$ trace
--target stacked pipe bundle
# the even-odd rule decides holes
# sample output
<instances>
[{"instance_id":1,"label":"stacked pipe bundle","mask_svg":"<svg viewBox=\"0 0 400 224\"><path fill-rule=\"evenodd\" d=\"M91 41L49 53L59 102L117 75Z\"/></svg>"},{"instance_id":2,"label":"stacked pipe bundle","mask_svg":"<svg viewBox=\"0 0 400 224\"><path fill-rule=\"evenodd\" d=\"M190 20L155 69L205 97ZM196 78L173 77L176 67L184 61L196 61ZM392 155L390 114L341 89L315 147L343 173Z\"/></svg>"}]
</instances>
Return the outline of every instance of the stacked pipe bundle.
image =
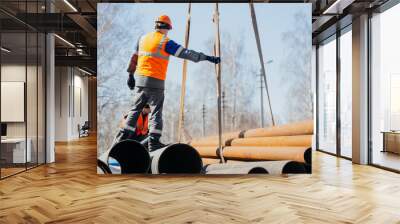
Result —
<instances>
[{"instance_id":1,"label":"stacked pipe bundle","mask_svg":"<svg viewBox=\"0 0 400 224\"><path fill-rule=\"evenodd\" d=\"M219 156L217 152L218 144L218 136L213 136L192 140L189 144L193 146L199 153L207 167L204 169L206 173L219 173L217 172L235 173L239 172L235 167L251 166L260 165L260 163L256 164L247 162L264 161L263 165L270 163L266 169L267 173L274 174L278 173L275 168L273 172L269 172L268 167L270 170L279 165L280 173L311 173L311 150L313 130L313 120L308 120L300 122L266 128L260 128L236 132L227 133L222 136L223 154L229 165L225 164L219 164ZM221 171L222 168L211 172L216 166L226 167L225 171ZM283 161L279 163L272 161ZM240 169L243 173L245 169ZM242 163L247 161L246 165ZM285 164L288 165L285 169ZM260 171L263 169L257 169Z\"/></svg>"},{"instance_id":2,"label":"stacked pipe bundle","mask_svg":"<svg viewBox=\"0 0 400 224\"><path fill-rule=\"evenodd\" d=\"M128 174L141 173L166 174L201 173L203 166L201 158L197 151L190 145L178 143L179 144L172 144L165 146L165 147L149 153L141 143L132 140L125 140L115 144L98 158L97 163L97 170L98 174Z\"/></svg>"}]
</instances>

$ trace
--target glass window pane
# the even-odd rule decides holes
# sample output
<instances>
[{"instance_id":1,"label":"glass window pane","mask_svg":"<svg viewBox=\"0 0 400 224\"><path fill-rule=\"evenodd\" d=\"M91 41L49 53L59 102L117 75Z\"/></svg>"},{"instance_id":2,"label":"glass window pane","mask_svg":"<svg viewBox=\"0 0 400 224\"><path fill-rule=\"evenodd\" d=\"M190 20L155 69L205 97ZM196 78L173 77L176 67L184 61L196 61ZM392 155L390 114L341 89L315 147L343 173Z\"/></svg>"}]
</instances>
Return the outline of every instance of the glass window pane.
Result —
<instances>
[{"instance_id":1,"label":"glass window pane","mask_svg":"<svg viewBox=\"0 0 400 224\"><path fill-rule=\"evenodd\" d=\"M333 37L333 40L319 46L318 51L318 72L319 78L318 83L318 108L319 106L318 123L319 137L318 141L319 145L319 149L332 153L336 153L336 41Z\"/></svg>"},{"instance_id":2,"label":"glass window pane","mask_svg":"<svg viewBox=\"0 0 400 224\"><path fill-rule=\"evenodd\" d=\"M38 37L36 32L28 32L27 35L28 40L27 63L27 76L26 87L27 91L26 98L27 108L26 106L27 114L27 138L28 148L27 148L30 152L27 167L32 167L37 165L37 131L37 114L38 116L37 109L37 95L38 87L37 89L38 70L37 66L38 60L37 53Z\"/></svg>"},{"instance_id":3,"label":"glass window pane","mask_svg":"<svg viewBox=\"0 0 400 224\"><path fill-rule=\"evenodd\" d=\"M1 50L1 122L3 127L1 145L1 169L2 177L8 176L21 171L25 170L26 161L30 159L30 150L26 151L26 131L25 108L26 73L26 32L4 33L1 34L1 47L8 50Z\"/></svg>"},{"instance_id":4,"label":"glass window pane","mask_svg":"<svg viewBox=\"0 0 400 224\"><path fill-rule=\"evenodd\" d=\"M340 38L340 109L341 131L341 155L351 158L352 156L352 34L351 30L342 35Z\"/></svg>"},{"instance_id":5,"label":"glass window pane","mask_svg":"<svg viewBox=\"0 0 400 224\"><path fill-rule=\"evenodd\" d=\"M400 43L400 33L398 27L398 21L400 21L400 3L384 12L373 16L372 21L372 78L371 82L372 90L372 97L371 101L372 107L371 115L372 121L372 163L398 170L400 170L400 113L399 109L400 85L400 65L399 61Z\"/></svg>"},{"instance_id":6,"label":"glass window pane","mask_svg":"<svg viewBox=\"0 0 400 224\"><path fill-rule=\"evenodd\" d=\"M27 64L26 97L27 125L27 143L28 145L27 150L31 152L29 155L31 157L28 159L27 168L37 166L38 162L38 71L38 64L39 60L38 56L38 52L39 38L36 30L27 29ZM39 10L39 6L37 1L33 1L31 2L27 2L26 13L37 13ZM33 17L32 20L37 19L37 17Z\"/></svg>"},{"instance_id":7,"label":"glass window pane","mask_svg":"<svg viewBox=\"0 0 400 224\"><path fill-rule=\"evenodd\" d=\"M35 166L39 163L44 163L45 159L45 68L45 35L34 30L23 23L10 17L0 11L0 17L7 19L7 23L2 23L0 28L1 58L0 62L1 68L1 104L2 140L0 146L0 173L1 178L8 176ZM1 1L0 6L8 9L14 13L22 16L26 13L44 13L45 0L38 1Z\"/></svg>"}]
</instances>

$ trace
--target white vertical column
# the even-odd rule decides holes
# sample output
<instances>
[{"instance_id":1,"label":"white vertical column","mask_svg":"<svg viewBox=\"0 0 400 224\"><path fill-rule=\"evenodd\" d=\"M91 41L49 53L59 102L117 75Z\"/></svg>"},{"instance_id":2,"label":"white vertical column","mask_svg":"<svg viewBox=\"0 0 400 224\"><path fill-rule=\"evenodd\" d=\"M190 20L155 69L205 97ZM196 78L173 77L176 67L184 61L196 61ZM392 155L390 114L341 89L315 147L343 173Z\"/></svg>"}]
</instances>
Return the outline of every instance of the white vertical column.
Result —
<instances>
[{"instance_id":1,"label":"white vertical column","mask_svg":"<svg viewBox=\"0 0 400 224\"><path fill-rule=\"evenodd\" d=\"M46 40L47 50L46 55L47 65L46 69L47 69L46 77L47 87L46 98L47 96L46 121L46 141L47 145L46 152L46 163L50 163L55 161L55 150L54 146L55 126L55 68L55 61L54 46L55 48L54 39L54 34L47 34Z\"/></svg>"},{"instance_id":2,"label":"white vertical column","mask_svg":"<svg viewBox=\"0 0 400 224\"><path fill-rule=\"evenodd\" d=\"M365 14L353 19L352 30L353 31L352 38L352 92L352 149L352 159L354 163L361 164L368 164L368 15Z\"/></svg>"},{"instance_id":3,"label":"white vertical column","mask_svg":"<svg viewBox=\"0 0 400 224\"><path fill-rule=\"evenodd\" d=\"M46 163L50 163L55 162L55 146L54 142L55 130L55 45L54 34L50 33L46 35ZM53 12L54 8L53 4L49 0L46 3L47 12Z\"/></svg>"}]
</instances>

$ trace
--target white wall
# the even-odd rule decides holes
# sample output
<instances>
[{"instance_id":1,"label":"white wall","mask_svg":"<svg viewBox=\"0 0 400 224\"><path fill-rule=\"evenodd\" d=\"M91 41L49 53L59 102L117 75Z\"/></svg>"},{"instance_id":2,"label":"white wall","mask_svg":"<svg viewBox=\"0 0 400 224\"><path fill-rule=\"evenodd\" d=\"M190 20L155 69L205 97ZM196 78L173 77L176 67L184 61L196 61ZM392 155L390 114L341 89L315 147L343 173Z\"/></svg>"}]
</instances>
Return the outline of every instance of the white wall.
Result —
<instances>
[{"instance_id":1,"label":"white wall","mask_svg":"<svg viewBox=\"0 0 400 224\"><path fill-rule=\"evenodd\" d=\"M75 94L79 94L76 92L77 88L80 88L81 94L80 92L81 97L80 98L81 112L80 114L76 107L75 108L75 119L73 125L73 130L74 136L78 137L78 130L77 128L78 124L83 125L85 121L88 121L88 92L88 76L84 76L84 73L79 72L77 76L75 72L75 80L74 84L76 88L75 89ZM78 100L76 96L74 100Z\"/></svg>"},{"instance_id":2,"label":"white wall","mask_svg":"<svg viewBox=\"0 0 400 224\"><path fill-rule=\"evenodd\" d=\"M25 82L26 69L25 64L23 65L14 64L11 64L7 65L2 65L1 68L1 81L12 81ZM7 133L8 137L25 137L25 122L7 122ZM7 108L1 108L1 110L7 110ZM29 66L27 70L30 70Z\"/></svg>"},{"instance_id":3,"label":"white wall","mask_svg":"<svg viewBox=\"0 0 400 224\"><path fill-rule=\"evenodd\" d=\"M88 119L88 77L75 68L69 67L56 67L56 78L55 109L56 128L55 135L55 141L67 141L79 138L78 125L83 125Z\"/></svg>"},{"instance_id":4,"label":"white wall","mask_svg":"<svg viewBox=\"0 0 400 224\"><path fill-rule=\"evenodd\" d=\"M15 63L11 64L3 64L1 67L1 82L24 82L26 86L26 100L19 112L26 114L26 121L24 117L23 122L5 122L7 125L7 138L24 138L25 134L29 140L31 150L32 160L35 163L37 158L39 163L44 163L45 155L45 138L44 140L45 132L44 126L45 128L44 102L45 98L44 81L44 74L41 66L31 65L25 66L25 64L19 64ZM0 109L4 112L13 113L10 107L3 107ZM23 94L25 90L21 90L20 94ZM2 98L7 96L2 95Z\"/></svg>"},{"instance_id":5,"label":"white wall","mask_svg":"<svg viewBox=\"0 0 400 224\"><path fill-rule=\"evenodd\" d=\"M36 74L36 67L30 66L25 67L25 65L11 64L1 65L1 81L4 82L26 82L25 77L26 79L26 68L29 76L34 73ZM25 130L26 122L7 122L7 133L8 137L25 137ZM27 93L27 98L28 96L27 103L29 104L36 99L36 89L27 88L28 92ZM27 129L31 128L37 129L30 123L34 120L36 125L36 114L28 113L27 116L29 124ZM29 80L29 85L36 85L36 81ZM1 108L1 110L7 110L7 108ZM34 105L30 105L36 108L36 104ZM28 136L28 138L30 133L28 129ZM32 112L29 109L28 112Z\"/></svg>"},{"instance_id":6,"label":"white wall","mask_svg":"<svg viewBox=\"0 0 400 224\"><path fill-rule=\"evenodd\" d=\"M68 102L69 98L68 94L69 82L70 84L68 73L69 69L66 67L56 67L55 70L55 141L66 141L68 138L68 119L69 115L68 110L69 107Z\"/></svg>"}]
</instances>

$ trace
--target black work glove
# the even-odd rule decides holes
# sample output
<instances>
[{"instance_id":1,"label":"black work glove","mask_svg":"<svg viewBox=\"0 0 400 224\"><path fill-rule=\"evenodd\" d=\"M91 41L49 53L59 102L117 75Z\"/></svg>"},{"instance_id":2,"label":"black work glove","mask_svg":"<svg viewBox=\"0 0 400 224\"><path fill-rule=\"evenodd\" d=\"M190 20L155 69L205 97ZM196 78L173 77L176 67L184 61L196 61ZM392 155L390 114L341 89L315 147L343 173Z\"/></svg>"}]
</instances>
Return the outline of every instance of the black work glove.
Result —
<instances>
[{"instance_id":1,"label":"black work glove","mask_svg":"<svg viewBox=\"0 0 400 224\"><path fill-rule=\"evenodd\" d=\"M220 57L210 56L206 56L206 60L207 60L215 64L219 64L221 60Z\"/></svg>"},{"instance_id":2,"label":"black work glove","mask_svg":"<svg viewBox=\"0 0 400 224\"><path fill-rule=\"evenodd\" d=\"M127 79L127 84L130 90L133 90L135 87L135 81L133 73L129 73L128 80Z\"/></svg>"}]
</instances>

